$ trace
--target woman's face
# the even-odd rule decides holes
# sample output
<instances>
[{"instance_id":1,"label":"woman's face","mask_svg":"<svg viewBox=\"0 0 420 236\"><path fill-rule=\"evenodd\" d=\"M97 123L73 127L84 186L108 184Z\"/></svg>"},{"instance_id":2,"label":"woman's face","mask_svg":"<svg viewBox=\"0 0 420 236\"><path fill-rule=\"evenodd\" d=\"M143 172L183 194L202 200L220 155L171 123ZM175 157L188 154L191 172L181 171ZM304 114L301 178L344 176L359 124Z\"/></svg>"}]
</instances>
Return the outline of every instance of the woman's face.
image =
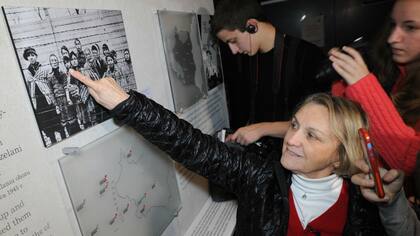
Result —
<instances>
[{"instance_id":1,"label":"woman's face","mask_svg":"<svg viewBox=\"0 0 420 236\"><path fill-rule=\"evenodd\" d=\"M78 66L78 60L76 56L72 55L71 60L71 65L74 67Z\"/></svg>"},{"instance_id":2,"label":"woman's face","mask_svg":"<svg viewBox=\"0 0 420 236\"><path fill-rule=\"evenodd\" d=\"M63 58L65 56L70 57L69 55L69 51L65 49L61 49L61 54Z\"/></svg>"},{"instance_id":3,"label":"woman's face","mask_svg":"<svg viewBox=\"0 0 420 236\"><path fill-rule=\"evenodd\" d=\"M58 68L59 66L59 61L57 57L58 56L52 55L51 55L49 59L51 67L54 69Z\"/></svg>"},{"instance_id":4,"label":"woman's face","mask_svg":"<svg viewBox=\"0 0 420 236\"><path fill-rule=\"evenodd\" d=\"M36 55L33 53L29 53L29 55L27 57L30 64L34 64L35 63L37 59L37 55Z\"/></svg>"},{"instance_id":5,"label":"woman's face","mask_svg":"<svg viewBox=\"0 0 420 236\"><path fill-rule=\"evenodd\" d=\"M319 178L328 176L334 171L334 165L338 165L338 150L339 142L332 132L330 125L328 108L314 103L309 103L301 108L294 116L284 139L281 162L284 167L294 173L303 175L308 178Z\"/></svg>"},{"instance_id":6,"label":"woman's face","mask_svg":"<svg viewBox=\"0 0 420 236\"><path fill-rule=\"evenodd\" d=\"M114 65L114 60L110 57L109 56L105 59L107 60L107 64L110 68L111 67Z\"/></svg>"},{"instance_id":7,"label":"woman's face","mask_svg":"<svg viewBox=\"0 0 420 236\"><path fill-rule=\"evenodd\" d=\"M410 0L398 0L394 5L391 17L392 18L393 28L389 37L388 38L388 42L392 49L393 56L393 60L397 63L401 64L405 64L410 63L416 60L420 59L420 1Z\"/></svg>"},{"instance_id":8,"label":"woman's face","mask_svg":"<svg viewBox=\"0 0 420 236\"><path fill-rule=\"evenodd\" d=\"M94 49L92 49L92 54L94 58L94 59L98 59L99 58L99 54L98 50Z\"/></svg>"},{"instance_id":9,"label":"woman's face","mask_svg":"<svg viewBox=\"0 0 420 236\"><path fill-rule=\"evenodd\" d=\"M125 50L127 51L124 51L124 58L126 61L130 60L130 56L129 51Z\"/></svg>"},{"instance_id":10,"label":"woman's face","mask_svg":"<svg viewBox=\"0 0 420 236\"><path fill-rule=\"evenodd\" d=\"M66 69L70 69L71 67L71 62L70 61L66 61L65 63L64 61L64 64L66 68Z\"/></svg>"}]
</instances>

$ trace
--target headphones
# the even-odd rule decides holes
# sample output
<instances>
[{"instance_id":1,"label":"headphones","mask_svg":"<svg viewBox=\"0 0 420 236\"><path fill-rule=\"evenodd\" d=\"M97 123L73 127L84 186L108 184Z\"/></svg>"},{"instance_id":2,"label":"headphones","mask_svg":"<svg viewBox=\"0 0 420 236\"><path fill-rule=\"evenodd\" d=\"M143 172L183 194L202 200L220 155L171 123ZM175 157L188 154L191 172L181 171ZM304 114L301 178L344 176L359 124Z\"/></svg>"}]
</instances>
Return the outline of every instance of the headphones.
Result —
<instances>
[{"instance_id":1,"label":"headphones","mask_svg":"<svg viewBox=\"0 0 420 236\"><path fill-rule=\"evenodd\" d=\"M248 32L249 34L253 34L257 32L257 30L258 30L256 25L248 24L245 29L247 33Z\"/></svg>"}]
</instances>

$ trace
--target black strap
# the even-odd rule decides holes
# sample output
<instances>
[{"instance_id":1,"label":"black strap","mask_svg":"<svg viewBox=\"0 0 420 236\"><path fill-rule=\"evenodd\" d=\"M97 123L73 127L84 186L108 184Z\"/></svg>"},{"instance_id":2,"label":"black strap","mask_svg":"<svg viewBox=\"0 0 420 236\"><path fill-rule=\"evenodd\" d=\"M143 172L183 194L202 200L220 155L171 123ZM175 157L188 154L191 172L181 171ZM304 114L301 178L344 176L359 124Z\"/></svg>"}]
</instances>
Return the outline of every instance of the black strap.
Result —
<instances>
[{"instance_id":1,"label":"black strap","mask_svg":"<svg viewBox=\"0 0 420 236\"><path fill-rule=\"evenodd\" d=\"M282 78L283 62L284 55L285 49L286 34L278 34L277 36L276 34L275 46L274 57L274 61L273 68L274 66L273 75L273 79L274 77L273 84L273 91L276 95L277 94L280 88Z\"/></svg>"},{"instance_id":2,"label":"black strap","mask_svg":"<svg viewBox=\"0 0 420 236\"><path fill-rule=\"evenodd\" d=\"M273 159L273 164L275 172L276 178L280 188L280 192L282 197L288 198L288 187L289 189L287 182L284 171L280 165L280 164L277 157L277 160Z\"/></svg>"},{"instance_id":3,"label":"black strap","mask_svg":"<svg viewBox=\"0 0 420 236\"><path fill-rule=\"evenodd\" d=\"M257 53L254 57L250 57L249 60L250 78L251 88L250 107L248 123L249 124L255 123L255 117L257 90L258 92L259 74L259 53ZM255 59L255 63L253 63L254 61Z\"/></svg>"}]
</instances>

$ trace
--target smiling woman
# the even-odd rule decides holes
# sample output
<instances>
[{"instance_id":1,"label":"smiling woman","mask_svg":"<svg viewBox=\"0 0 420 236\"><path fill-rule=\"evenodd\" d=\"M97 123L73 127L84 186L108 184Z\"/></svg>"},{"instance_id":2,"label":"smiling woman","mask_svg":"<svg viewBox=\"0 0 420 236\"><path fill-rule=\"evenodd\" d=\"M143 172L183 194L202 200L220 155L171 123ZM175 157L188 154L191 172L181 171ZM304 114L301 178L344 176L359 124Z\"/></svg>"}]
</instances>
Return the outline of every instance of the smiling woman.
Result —
<instances>
[{"instance_id":1,"label":"smiling woman","mask_svg":"<svg viewBox=\"0 0 420 236\"><path fill-rule=\"evenodd\" d=\"M187 122L176 117L173 113L141 94L134 91L126 94L112 78L93 81L76 71L70 71L71 74L89 87L92 95L100 104L109 109L116 120L130 125L149 141L167 153L171 158L238 196L238 208L237 223L235 235L301 235L312 232L333 235L384 235L376 207L366 202L356 190L354 185L342 176L352 174L354 161L362 157L362 148L359 141L358 128L362 127L367 128L366 118L361 108L351 101L325 94L317 94L308 98L298 110L292 125L286 134L281 164L275 152L265 158L257 158L255 153L231 147L213 137L202 133Z\"/></svg>"},{"instance_id":2,"label":"smiling woman","mask_svg":"<svg viewBox=\"0 0 420 236\"><path fill-rule=\"evenodd\" d=\"M362 156L362 150L360 144L357 129L361 127L367 127L367 120L362 114L360 108L345 100L332 98L326 95L316 95L308 98L292 119L290 127L284 139L283 154L281 161L282 165L293 172L304 176L308 178L319 178L327 176L334 172L343 175L350 175L354 169L352 165L356 159Z\"/></svg>"},{"instance_id":3,"label":"smiling woman","mask_svg":"<svg viewBox=\"0 0 420 236\"><path fill-rule=\"evenodd\" d=\"M327 108L316 104L308 104L299 111L292 120L291 125L286 135L283 148L283 154L281 160L282 165L293 172L309 178L319 178L327 176L333 172L335 162L338 166L338 150L339 141L332 133L329 123L328 112Z\"/></svg>"},{"instance_id":4,"label":"smiling woman","mask_svg":"<svg viewBox=\"0 0 420 236\"><path fill-rule=\"evenodd\" d=\"M369 118L370 124L370 134L378 152L389 167L403 170L406 175L411 175L415 169L417 156L420 149L420 45L420 1L406 0L397 0L389 20L374 44L370 54L372 68L368 68L361 54L353 48L345 46L340 50L336 48L330 49L330 59L334 68L343 79L334 82L331 92L335 96L341 96L360 103ZM227 137L227 140L232 140L244 144L252 143L264 136L283 137L289 124L288 122L276 121L278 122L264 122L242 127L232 135Z\"/></svg>"}]
</instances>

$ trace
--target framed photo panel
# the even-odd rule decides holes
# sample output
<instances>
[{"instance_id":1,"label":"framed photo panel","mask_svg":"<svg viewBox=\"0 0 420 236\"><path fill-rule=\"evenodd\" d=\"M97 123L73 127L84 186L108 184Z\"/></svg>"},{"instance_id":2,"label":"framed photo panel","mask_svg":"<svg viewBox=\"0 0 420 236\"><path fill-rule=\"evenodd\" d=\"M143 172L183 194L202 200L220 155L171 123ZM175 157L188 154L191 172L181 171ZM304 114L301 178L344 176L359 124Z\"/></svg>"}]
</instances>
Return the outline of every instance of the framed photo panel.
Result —
<instances>
[{"instance_id":1,"label":"framed photo panel","mask_svg":"<svg viewBox=\"0 0 420 236\"><path fill-rule=\"evenodd\" d=\"M193 13L166 11L158 11L159 20L166 60L171 87L175 107L175 111L179 113L207 96L207 82L206 82L202 56L201 51L201 43L197 16Z\"/></svg>"},{"instance_id":2,"label":"framed photo panel","mask_svg":"<svg viewBox=\"0 0 420 236\"><path fill-rule=\"evenodd\" d=\"M105 77L113 77L125 90L136 89L136 85L121 10L98 10L31 7L3 7L3 11L15 49L30 100L44 145L48 147L90 127L94 126L108 119L109 115L94 100L89 94L85 86L69 75L68 70L71 68L79 71L95 80Z\"/></svg>"}]
</instances>

